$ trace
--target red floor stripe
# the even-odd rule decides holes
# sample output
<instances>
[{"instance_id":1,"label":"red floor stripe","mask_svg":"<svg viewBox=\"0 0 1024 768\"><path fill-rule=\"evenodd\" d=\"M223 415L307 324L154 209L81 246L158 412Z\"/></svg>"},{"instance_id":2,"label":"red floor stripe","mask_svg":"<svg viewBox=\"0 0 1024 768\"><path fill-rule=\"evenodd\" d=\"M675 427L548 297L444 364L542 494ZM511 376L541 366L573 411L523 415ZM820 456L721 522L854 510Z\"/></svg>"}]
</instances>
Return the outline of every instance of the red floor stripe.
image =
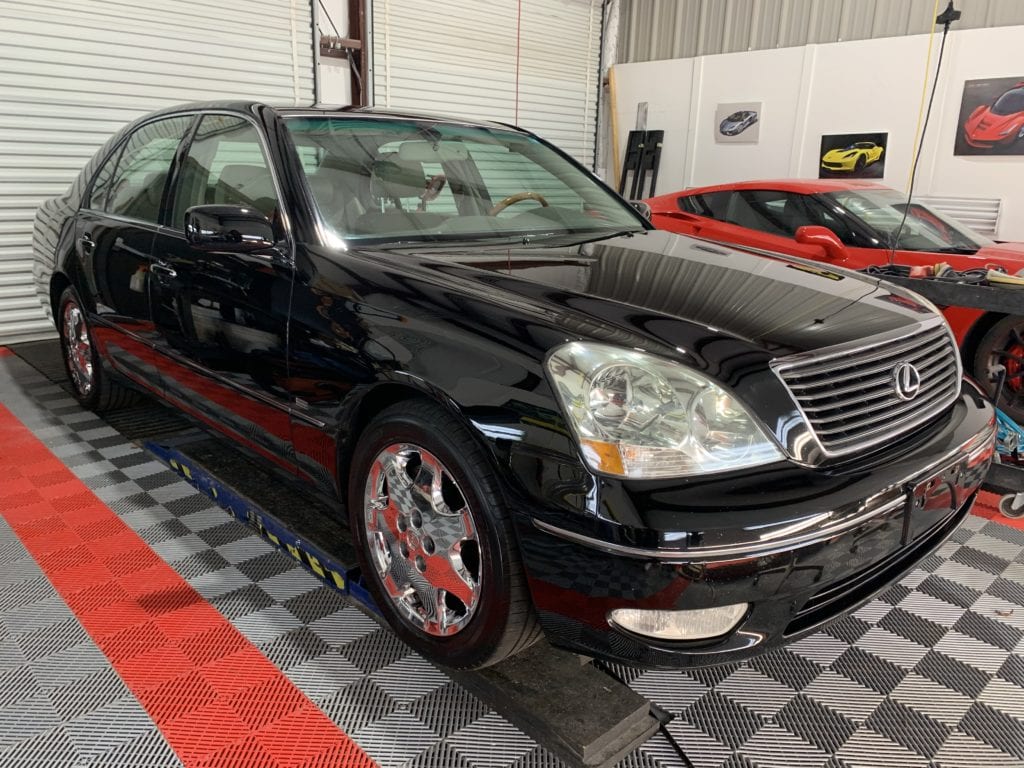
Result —
<instances>
[{"instance_id":1,"label":"red floor stripe","mask_svg":"<svg viewBox=\"0 0 1024 768\"><path fill-rule=\"evenodd\" d=\"M7 347L0 346L0 358L12 355L14 353L10 349L6 348Z\"/></svg>"},{"instance_id":2,"label":"red floor stripe","mask_svg":"<svg viewBox=\"0 0 1024 768\"><path fill-rule=\"evenodd\" d=\"M213 607L155 553L53 455L11 412L0 404L0 478L0 511L60 594L188 768L304 768L371 767L376 764Z\"/></svg>"}]
</instances>

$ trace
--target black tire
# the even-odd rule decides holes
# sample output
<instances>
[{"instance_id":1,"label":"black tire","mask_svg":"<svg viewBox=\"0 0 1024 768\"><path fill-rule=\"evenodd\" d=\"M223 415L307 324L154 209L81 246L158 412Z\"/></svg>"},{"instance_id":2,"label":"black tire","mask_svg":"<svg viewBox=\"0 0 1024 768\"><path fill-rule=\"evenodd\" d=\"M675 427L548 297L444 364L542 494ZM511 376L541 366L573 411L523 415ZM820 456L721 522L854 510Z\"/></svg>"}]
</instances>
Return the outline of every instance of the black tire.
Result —
<instances>
[{"instance_id":1,"label":"black tire","mask_svg":"<svg viewBox=\"0 0 1024 768\"><path fill-rule=\"evenodd\" d=\"M92 329L88 326L87 314L74 288L69 286L62 293L57 305L56 323L60 338L61 352L66 374L71 385L72 394L85 407L98 413L116 410L130 405L138 401L138 394L116 381L105 367L95 344ZM67 330L68 321L67 312L70 307L76 309L81 318L81 326L88 341L87 359L91 364L91 380L88 386L83 385L81 379L76 377L73 366Z\"/></svg>"},{"instance_id":2,"label":"black tire","mask_svg":"<svg viewBox=\"0 0 1024 768\"><path fill-rule=\"evenodd\" d=\"M1017 374L1007 378L997 406L1018 423L1024 425L1024 317L1010 316L1003 318L989 329L979 342L975 354L971 374L993 396L995 387L991 379L991 366L998 364L1004 365L1010 374Z\"/></svg>"},{"instance_id":3,"label":"black tire","mask_svg":"<svg viewBox=\"0 0 1024 768\"><path fill-rule=\"evenodd\" d=\"M857 173L863 171L867 163L864 155L860 155L857 159L855 163L854 172Z\"/></svg>"},{"instance_id":4,"label":"black tire","mask_svg":"<svg viewBox=\"0 0 1024 768\"><path fill-rule=\"evenodd\" d=\"M350 524L365 584L391 627L402 640L431 661L458 669L473 669L492 665L531 646L541 635L528 590L511 517L483 449L459 421L441 407L424 399L405 400L384 410L365 429L354 452L349 473L348 507ZM451 476L469 508L479 541L479 597L466 623L458 632L444 637L429 633L405 617L385 589L369 548L364 499L374 463L383 449L400 444L411 444L431 453ZM391 557L402 557L392 546Z\"/></svg>"}]
</instances>

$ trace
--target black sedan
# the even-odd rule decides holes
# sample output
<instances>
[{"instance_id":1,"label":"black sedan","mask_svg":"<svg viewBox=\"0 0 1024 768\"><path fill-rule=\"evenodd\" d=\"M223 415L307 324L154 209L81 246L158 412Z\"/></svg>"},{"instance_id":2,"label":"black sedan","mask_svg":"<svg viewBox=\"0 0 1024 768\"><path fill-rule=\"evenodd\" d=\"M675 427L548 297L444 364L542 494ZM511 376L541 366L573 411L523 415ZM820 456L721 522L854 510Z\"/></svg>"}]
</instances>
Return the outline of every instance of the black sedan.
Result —
<instances>
[{"instance_id":1,"label":"black sedan","mask_svg":"<svg viewBox=\"0 0 1024 768\"><path fill-rule=\"evenodd\" d=\"M38 287L53 313L76 397L96 411L119 406L135 388L151 392L271 463L337 497L359 549L364 580L397 633L427 657L458 668L498 662L546 634L552 642L581 652L646 665L690 665L735 660L802 634L864 603L938 546L967 514L993 451L993 410L976 389L963 381L952 335L935 309L912 294L861 276L783 257L771 258L659 231L570 157L526 131L500 125L353 110L277 109L253 103L193 104L149 115L122 130L96 154L66 195L47 201L37 213L34 244Z\"/></svg>"}]
</instances>

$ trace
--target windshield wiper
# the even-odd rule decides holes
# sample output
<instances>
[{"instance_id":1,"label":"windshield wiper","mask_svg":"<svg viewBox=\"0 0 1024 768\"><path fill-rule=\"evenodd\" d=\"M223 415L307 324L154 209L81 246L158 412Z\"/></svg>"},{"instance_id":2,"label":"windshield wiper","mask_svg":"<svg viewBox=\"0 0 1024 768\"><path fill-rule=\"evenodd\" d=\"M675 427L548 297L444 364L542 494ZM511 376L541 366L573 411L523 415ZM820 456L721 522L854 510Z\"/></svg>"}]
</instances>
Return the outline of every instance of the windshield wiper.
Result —
<instances>
[{"instance_id":1,"label":"windshield wiper","mask_svg":"<svg viewBox=\"0 0 1024 768\"><path fill-rule=\"evenodd\" d=\"M606 231L598 233L551 233L534 237L526 236L523 240L524 246L533 243L540 237L546 243L554 239L560 240L565 237L567 245L578 245L622 237L632 237L636 234L648 231L639 227L630 229L616 230L610 232Z\"/></svg>"},{"instance_id":2,"label":"windshield wiper","mask_svg":"<svg viewBox=\"0 0 1024 768\"><path fill-rule=\"evenodd\" d=\"M972 255L978 252L979 248L975 247L961 246L949 246L935 249L934 252L941 253Z\"/></svg>"}]
</instances>

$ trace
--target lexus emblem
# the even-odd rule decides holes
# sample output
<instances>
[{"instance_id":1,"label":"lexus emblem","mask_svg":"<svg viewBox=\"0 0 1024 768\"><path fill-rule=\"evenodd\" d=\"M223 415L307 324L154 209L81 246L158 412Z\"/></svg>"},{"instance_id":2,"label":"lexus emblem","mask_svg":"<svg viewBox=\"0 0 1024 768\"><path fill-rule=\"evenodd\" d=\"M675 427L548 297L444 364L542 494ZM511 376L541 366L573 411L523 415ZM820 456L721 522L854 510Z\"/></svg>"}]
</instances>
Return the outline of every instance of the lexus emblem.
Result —
<instances>
[{"instance_id":1,"label":"lexus emblem","mask_svg":"<svg viewBox=\"0 0 1024 768\"><path fill-rule=\"evenodd\" d=\"M911 364L907 362L902 362L895 367L892 374L893 378L895 393L900 400L907 401L911 400L919 393L921 385L921 378L917 369Z\"/></svg>"}]
</instances>

